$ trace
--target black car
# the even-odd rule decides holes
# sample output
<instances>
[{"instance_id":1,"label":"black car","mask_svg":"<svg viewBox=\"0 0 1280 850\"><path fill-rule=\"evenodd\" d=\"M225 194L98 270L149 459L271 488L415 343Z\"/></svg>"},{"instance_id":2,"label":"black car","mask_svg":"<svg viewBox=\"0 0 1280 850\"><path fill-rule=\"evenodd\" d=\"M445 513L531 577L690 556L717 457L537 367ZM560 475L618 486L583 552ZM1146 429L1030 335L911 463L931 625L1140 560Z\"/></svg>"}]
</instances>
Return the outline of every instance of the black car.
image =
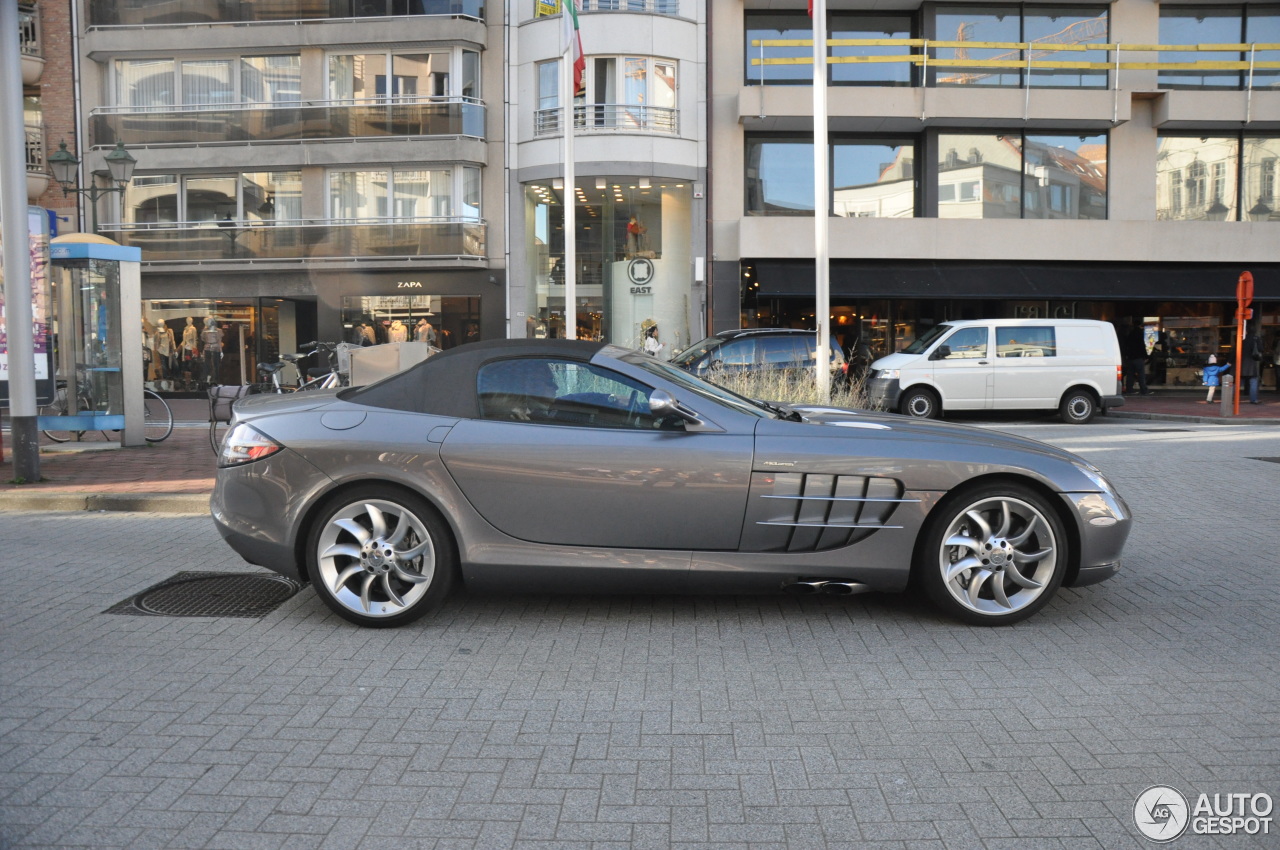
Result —
<instances>
[{"instance_id":1,"label":"black car","mask_svg":"<svg viewBox=\"0 0 1280 850\"><path fill-rule=\"evenodd\" d=\"M750 328L723 331L705 339L676 354L672 359L672 364L701 377L718 370L734 372L813 369L815 362L817 332L812 330L765 328ZM832 369L834 377L843 378L848 368L847 360L833 336L830 340Z\"/></svg>"}]
</instances>

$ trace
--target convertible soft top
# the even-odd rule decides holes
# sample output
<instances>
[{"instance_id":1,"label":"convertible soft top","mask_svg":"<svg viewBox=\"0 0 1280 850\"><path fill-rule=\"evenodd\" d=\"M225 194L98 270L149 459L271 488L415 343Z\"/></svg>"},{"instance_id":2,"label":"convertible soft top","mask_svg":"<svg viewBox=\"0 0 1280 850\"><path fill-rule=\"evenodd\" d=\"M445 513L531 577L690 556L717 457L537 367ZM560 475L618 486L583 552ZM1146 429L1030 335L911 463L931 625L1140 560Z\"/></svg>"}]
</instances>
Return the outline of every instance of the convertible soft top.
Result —
<instances>
[{"instance_id":1,"label":"convertible soft top","mask_svg":"<svg viewBox=\"0 0 1280 850\"><path fill-rule=\"evenodd\" d=\"M462 418L479 417L476 374L481 366L494 360L530 357L551 357L589 362L607 344L593 341L514 339L469 343L431 357L415 366L370 385L339 393L343 400L375 407Z\"/></svg>"}]
</instances>

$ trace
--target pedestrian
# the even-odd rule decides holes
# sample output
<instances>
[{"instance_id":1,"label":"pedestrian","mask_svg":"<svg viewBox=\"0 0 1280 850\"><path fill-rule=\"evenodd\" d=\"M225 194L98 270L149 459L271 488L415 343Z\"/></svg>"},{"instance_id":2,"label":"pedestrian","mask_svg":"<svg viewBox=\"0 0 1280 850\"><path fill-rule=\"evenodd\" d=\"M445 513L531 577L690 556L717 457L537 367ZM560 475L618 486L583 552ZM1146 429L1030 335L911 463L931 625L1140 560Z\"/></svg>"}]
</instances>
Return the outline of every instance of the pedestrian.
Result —
<instances>
[{"instance_id":1,"label":"pedestrian","mask_svg":"<svg viewBox=\"0 0 1280 850\"><path fill-rule=\"evenodd\" d=\"M1258 389L1262 349L1261 342L1251 326L1246 325L1240 352L1240 361L1238 373L1242 385L1240 390L1248 389L1249 403L1254 405L1259 404L1258 397Z\"/></svg>"},{"instance_id":2,"label":"pedestrian","mask_svg":"<svg viewBox=\"0 0 1280 850\"><path fill-rule=\"evenodd\" d=\"M1126 330L1121 343L1125 374L1124 392L1132 392L1135 381L1142 395L1154 394L1148 388L1146 376L1146 364L1148 357L1143 326L1131 319L1126 324Z\"/></svg>"},{"instance_id":3,"label":"pedestrian","mask_svg":"<svg viewBox=\"0 0 1280 850\"><path fill-rule=\"evenodd\" d=\"M643 344L645 352L653 356L658 356L665 347L665 344L659 341L657 323L651 319L647 319L642 323L643 335Z\"/></svg>"},{"instance_id":4,"label":"pedestrian","mask_svg":"<svg viewBox=\"0 0 1280 850\"><path fill-rule=\"evenodd\" d=\"M1200 403L1209 404L1213 402L1215 393L1221 382L1221 375L1231 369L1231 364L1217 365L1217 359L1215 355L1209 355L1208 363L1202 370L1202 385L1209 387L1206 399Z\"/></svg>"}]
</instances>

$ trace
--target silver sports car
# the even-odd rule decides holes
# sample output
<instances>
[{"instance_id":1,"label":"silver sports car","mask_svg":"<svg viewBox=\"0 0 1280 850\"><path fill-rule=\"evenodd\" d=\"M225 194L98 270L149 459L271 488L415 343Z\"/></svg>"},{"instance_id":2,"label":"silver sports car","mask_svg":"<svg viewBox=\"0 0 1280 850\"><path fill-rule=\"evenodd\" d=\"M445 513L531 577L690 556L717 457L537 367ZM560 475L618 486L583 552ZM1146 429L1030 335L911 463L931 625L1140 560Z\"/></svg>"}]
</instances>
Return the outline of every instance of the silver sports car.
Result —
<instances>
[{"instance_id":1,"label":"silver sports car","mask_svg":"<svg viewBox=\"0 0 1280 850\"><path fill-rule=\"evenodd\" d=\"M1021 621L1045 605L1060 585L1082 586L1114 575L1131 523L1128 507L1098 469L1070 453L1027 439L980 429L828 407L790 407L740 398L640 352L598 343L511 339L461 346L375 384L335 391L251 397L240 403L221 450L211 512L223 537L247 561L311 583L326 605L351 622L371 626L401 626L438 607L458 581L479 588L683 593L793 590L844 594L918 587L944 611L969 623L995 625Z\"/></svg>"}]
</instances>

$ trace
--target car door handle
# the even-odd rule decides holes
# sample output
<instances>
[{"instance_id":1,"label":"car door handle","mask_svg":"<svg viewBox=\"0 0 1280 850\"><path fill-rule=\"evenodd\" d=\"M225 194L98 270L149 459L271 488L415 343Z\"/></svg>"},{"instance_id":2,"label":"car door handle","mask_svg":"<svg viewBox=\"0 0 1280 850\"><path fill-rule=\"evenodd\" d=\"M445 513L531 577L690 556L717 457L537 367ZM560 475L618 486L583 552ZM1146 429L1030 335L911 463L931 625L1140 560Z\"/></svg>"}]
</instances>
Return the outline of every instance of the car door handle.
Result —
<instances>
[{"instance_id":1,"label":"car door handle","mask_svg":"<svg viewBox=\"0 0 1280 850\"><path fill-rule=\"evenodd\" d=\"M980 360L979 362L978 360L978 365L989 365L989 361L987 360Z\"/></svg>"}]
</instances>

